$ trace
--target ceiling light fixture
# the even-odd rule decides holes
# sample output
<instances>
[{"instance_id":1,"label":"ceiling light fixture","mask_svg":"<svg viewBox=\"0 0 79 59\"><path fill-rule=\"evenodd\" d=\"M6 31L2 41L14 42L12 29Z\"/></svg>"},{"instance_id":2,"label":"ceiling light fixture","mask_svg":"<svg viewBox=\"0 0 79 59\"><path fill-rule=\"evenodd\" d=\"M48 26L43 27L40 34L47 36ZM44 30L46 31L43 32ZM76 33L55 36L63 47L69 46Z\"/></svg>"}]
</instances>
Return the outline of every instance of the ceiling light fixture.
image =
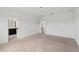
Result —
<instances>
[{"instance_id":1,"label":"ceiling light fixture","mask_svg":"<svg viewBox=\"0 0 79 59\"><path fill-rule=\"evenodd\" d=\"M42 8L44 7L39 7Z\"/></svg>"}]
</instances>

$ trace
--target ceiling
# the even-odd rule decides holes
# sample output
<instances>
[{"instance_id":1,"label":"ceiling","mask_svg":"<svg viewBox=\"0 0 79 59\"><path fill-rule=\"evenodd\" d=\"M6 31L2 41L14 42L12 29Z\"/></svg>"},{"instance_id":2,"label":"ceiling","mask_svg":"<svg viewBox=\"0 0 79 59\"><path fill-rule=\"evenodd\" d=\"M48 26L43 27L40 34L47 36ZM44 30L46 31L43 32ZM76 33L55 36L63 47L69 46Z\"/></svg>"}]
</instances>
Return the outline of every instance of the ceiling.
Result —
<instances>
[{"instance_id":1,"label":"ceiling","mask_svg":"<svg viewBox=\"0 0 79 59\"><path fill-rule=\"evenodd\" d=\"M61 13L62 13L74 10L74 7L41 7L43 8L37 7L3 7L4 11L6 9L10 11L13 10L13 11L22 12L27 14L31 14L37 16L43 16L52 14ZM1 7L0 9L1 11Z\"/></svg>"}]
</instances>

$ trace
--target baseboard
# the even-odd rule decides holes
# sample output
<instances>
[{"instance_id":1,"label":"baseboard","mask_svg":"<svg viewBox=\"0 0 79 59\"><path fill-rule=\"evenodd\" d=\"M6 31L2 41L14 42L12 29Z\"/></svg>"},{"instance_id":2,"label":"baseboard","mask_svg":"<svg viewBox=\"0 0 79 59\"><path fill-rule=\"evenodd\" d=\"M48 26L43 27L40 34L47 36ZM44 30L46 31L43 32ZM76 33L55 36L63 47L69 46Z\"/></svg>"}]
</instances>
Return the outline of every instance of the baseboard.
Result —
<instances>
[{"instance_id":1,"label":"baseboard","mask_svg":"<svg viewBox=\"0 0 79 59\"><path fill-rule=\"evenodd\" d=\"M7 41L0 41L0 44L8 43L8 39Z\"/></svg>"},{"instance_id":2,"label":"baseboard","mask_svg":"<svg viewBox=\"0 0 79 59\"><path fill-rule=\"evenodd\" d=\"M31 33L31 34L20 37L16 37L19 39L22 39L26 37L27 37L38 34L39 33Z\"/></svg>"},{"instance_id":3,"label":"baseboard","mask_svg":"<svg viewBox=\"0 0 79 59\"><path fill-rule=\"evenodd\" d=\"M61 37L66 38L74 39L76 38L66 37L68 36L56 35L54 34L53 36ZM48 35L53 35L51 34L45 33Z\"/></svg>"}]
</instances>

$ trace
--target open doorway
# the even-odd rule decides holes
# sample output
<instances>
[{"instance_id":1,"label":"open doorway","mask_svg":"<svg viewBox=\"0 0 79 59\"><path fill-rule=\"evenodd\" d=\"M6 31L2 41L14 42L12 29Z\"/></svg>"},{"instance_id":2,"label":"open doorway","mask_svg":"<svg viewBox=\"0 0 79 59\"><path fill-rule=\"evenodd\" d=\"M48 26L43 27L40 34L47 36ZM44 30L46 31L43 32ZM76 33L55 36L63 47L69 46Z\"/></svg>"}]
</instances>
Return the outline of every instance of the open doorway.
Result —
<instances>
[{"instance_id":1,"label":"open doorway","mask_svg":"<svg viewBox=\"0 0 79 59\"><path fill-rule=\"evenodd\" d=\"M46 33L45 31L45 27L46 23L45 25L46 21L44 20L43 19L40 23L40 32L41 34L45 34Z\"/></svg>"},{"instance_id":2,"label":"open doorway","mask_svg":"<svg viewBox=\"0 0 79 59\"><path fill-rule=\"evenodd\" d=\"M16 18L11 16L10 18L9 16L8 23L8 39L9 41L15 39L17 36L17 30L18 28L16 26Z\"/></svg>"}]
</instances>

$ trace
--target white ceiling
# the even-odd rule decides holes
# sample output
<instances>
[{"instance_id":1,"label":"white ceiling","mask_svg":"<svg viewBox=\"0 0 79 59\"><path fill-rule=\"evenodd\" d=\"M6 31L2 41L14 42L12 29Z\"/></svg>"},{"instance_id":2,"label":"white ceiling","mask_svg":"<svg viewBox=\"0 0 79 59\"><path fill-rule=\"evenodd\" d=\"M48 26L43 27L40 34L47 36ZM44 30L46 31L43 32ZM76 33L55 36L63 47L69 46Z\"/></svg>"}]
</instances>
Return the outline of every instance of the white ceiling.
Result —
<instances>
[{"instance_id":1,"label":"white ceiling","mask_svg":"<svg viewBox=\"0 0 79 59\"><path fill-rule=\"evenodd\" d=\"M12 10L13 11L22 12L28 14L28 13L34 15L38 16L43 15L43 16L46 15L50 15L50 13L55 13L53 14L57 13L61 13L74 10L74 8L72 7L41 7L43 8L37 7L6 7L2 9L6 10L4 9L6 9L10 11ZM0 9L1 9L1 8L0 7Z\"/></svg>"}]
</instances>

